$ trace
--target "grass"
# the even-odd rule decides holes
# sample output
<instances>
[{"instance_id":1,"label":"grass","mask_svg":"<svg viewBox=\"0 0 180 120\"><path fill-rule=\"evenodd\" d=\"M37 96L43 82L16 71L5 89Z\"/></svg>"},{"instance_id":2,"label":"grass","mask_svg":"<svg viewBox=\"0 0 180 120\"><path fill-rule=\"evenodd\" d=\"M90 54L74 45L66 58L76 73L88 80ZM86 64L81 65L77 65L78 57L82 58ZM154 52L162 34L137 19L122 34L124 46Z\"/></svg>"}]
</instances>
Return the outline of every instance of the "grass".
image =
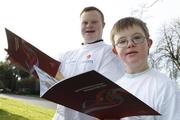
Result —
<instances>
[{"instance_id":1,"label":"grass","mask_svg":"<svg viewBox=\"0 0 180 120\"><path fill-rule=\"evenodd\" d=\"M55 110L45 108L38 106L37 106L23 102L19 100L12 99L4 97L0 97L0 120L51 120L55 111Z\"/></svg>"}]
</instances>

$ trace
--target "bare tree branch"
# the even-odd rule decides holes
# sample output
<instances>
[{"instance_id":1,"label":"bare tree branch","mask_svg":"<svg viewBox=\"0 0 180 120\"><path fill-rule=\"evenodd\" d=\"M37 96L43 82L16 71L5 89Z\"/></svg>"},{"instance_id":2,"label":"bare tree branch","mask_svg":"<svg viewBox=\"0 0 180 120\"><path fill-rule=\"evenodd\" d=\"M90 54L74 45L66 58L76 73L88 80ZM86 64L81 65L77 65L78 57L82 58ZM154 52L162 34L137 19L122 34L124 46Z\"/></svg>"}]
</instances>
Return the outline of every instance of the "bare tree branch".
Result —
<instances>
[{"instance_id":1,"label":"bare tree branch","mask_svg":"<svg viewBox=\"0 0 180 120\"><path fill-rule=\"evenodd\" d=\"M169 74L171 78L175 78L176 80L179 70L180 72L180 22L180 18L172 23L172 25L165 25L161 28L160 39L157 45L156 50L151 58L155 59L153 60L155 65L151 65L154 66L155 66L161 70L162 69L166 70Z\"/></svg>"},{"instance_id":2,"label":"bare tree branch","mask_svg":"<svg viewBox=\"0 0 180 120\"><path fill-rule=\"evenodd\" d=\"M146 7L146 8L150 8L154 6L158 1L161 1L159 0L155 0L153 3Z\"/></svg>"}]
</instances>

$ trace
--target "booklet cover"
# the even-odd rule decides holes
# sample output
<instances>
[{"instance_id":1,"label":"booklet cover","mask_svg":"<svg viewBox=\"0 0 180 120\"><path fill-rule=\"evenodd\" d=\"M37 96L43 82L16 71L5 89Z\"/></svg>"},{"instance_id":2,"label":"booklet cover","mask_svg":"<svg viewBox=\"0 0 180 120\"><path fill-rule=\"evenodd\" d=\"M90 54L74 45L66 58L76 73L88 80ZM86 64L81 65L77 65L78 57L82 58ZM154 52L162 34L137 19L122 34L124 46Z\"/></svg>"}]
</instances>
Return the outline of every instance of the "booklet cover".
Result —
<instances>
[{"instance_id":1,"label":"booklet cover","mask_svg":"<svg viewBox=\"0 0 180 120\"><path fill-rule=\"evenodd\" d=\"M7 37L8 45L7 53L8 52L10 58L12 58L15 63L17 63L26 70L31 73L36 77L38 77L33 67L33 65L37 65L40 68L46 72L50 75L54 77L55 77L59 67L60 64L61 63L56 60L52 58L35 47L26 41L9 30L7 29L5 29Z\"/></svg>"},{"instance_id":2,"label":"booklet cover","mask_svg":"<svg viewBox=\"0 0 180 120\"><path fill-rule=\"evenodd\" d=\"M159 113L154 110L146 104L130 93L99 73L93 70L88 72L84 73L65 79L62 80L52 86L48 89L44 90L41 97L54 102L86 114L100 119L102 120L109 119L119 119L123 117L131 116L146 115L160 115ZM39 76L40 81L57 81L54 78L45 73L45 72L37 67L34 68L37 72ZM48 80L51 79L53 80Z\"/></svg>"}]
</instances>

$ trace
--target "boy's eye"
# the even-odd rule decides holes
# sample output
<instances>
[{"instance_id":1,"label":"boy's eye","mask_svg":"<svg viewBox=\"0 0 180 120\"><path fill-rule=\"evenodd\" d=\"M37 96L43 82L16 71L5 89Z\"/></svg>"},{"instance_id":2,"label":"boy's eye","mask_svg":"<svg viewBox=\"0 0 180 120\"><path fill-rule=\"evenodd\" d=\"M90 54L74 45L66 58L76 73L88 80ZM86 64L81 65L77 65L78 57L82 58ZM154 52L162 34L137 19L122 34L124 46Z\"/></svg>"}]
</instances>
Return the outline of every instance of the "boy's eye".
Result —
<instances>
[{"instance_id":1,"label":"boy's eye","mask_svg":"<svg viewBox=\"0 0 180 120\"><path fill-rule=\"evenodd\" d=\"M137 44L138 43L142 43L144 41L145 37L138 35L140 36L134 36L132 39L133 42Z\"/></svg>"},{"instance_id":2,"label":"boy's eye","mask_svg":"<svg viewBox=\"0 0 180 120\"><path fill-rule=\"evenodd\" d=\"M96 21L92 21L92 24L96 24L98 22Z\"/></svg>"},{"instance_id":3,"label":"boy's eye","mask_svg":"<svg viewBox=\"0 0 180 120\"><path fill-rule=\"evenodd\" d=\"M126 43L127 40L125 39L121 39L117 42L121 44L123 43Z\"/></svg>"},{"instance_id":4,"label":"boy's eye","mask_svg":"<svg viewBox=\"0 0 180 120\"><path fill-rule=\"evenodd\" d=\"M88 24L89 23L85 21L81 23L83 24L84 25Z\"/></svg>"},{"instance_id":5,"label":"boy's eye","mask_svg":"<svg viewBox=\"0 0 180 120\"><path fill-rule=\"evenodd\" d=\"M135 40L143 38L140 36L134 36L136 37L131 38Z\"/></svg>"}]
</instances>

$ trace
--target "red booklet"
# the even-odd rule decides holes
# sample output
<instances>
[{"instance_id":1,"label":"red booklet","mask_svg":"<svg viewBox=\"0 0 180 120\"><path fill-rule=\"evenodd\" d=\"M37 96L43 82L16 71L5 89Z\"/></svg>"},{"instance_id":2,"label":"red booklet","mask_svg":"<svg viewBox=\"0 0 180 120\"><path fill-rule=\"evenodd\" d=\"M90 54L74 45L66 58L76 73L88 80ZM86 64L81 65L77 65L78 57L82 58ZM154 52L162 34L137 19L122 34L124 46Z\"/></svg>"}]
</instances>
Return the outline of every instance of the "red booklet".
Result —
<instances>
[{"instance_id":1,"label":"red booklet","mask_svg":"<svg viewBox=\"0 0 180 120\"><path fill-rule=\"evenodd\" d=\"M41 97L56 103L70 108L88 115L98 118L102 120L113 119L119 119L123 117L131 116L146 115L160 115L158 112L153 109L133 95L110 80L99 73L93 70L91 71L74 76L60 81L51 87L43 93ZM56 81L56 80L37 67L34 68L37 72L41 81Z\"/></svg>"},{"instance_id":2,"label":"red booklet","mask_svg":"<svg viewBox=\"0 0 180 120\"><path fill-rule=\"evenodd\" d=\"M14 61L16 63L17 63L26 70L31 73L36 77L37 77L37 75L33 67L34 64L46 72L50 75L54 77L55 77L56 74L60 64L60 62L52 58L35 47L20 37L9 30L7 29L5 29L7 37L8 43L8 47L7 51L9 55Z\"/></svg>"}]
</instances>

